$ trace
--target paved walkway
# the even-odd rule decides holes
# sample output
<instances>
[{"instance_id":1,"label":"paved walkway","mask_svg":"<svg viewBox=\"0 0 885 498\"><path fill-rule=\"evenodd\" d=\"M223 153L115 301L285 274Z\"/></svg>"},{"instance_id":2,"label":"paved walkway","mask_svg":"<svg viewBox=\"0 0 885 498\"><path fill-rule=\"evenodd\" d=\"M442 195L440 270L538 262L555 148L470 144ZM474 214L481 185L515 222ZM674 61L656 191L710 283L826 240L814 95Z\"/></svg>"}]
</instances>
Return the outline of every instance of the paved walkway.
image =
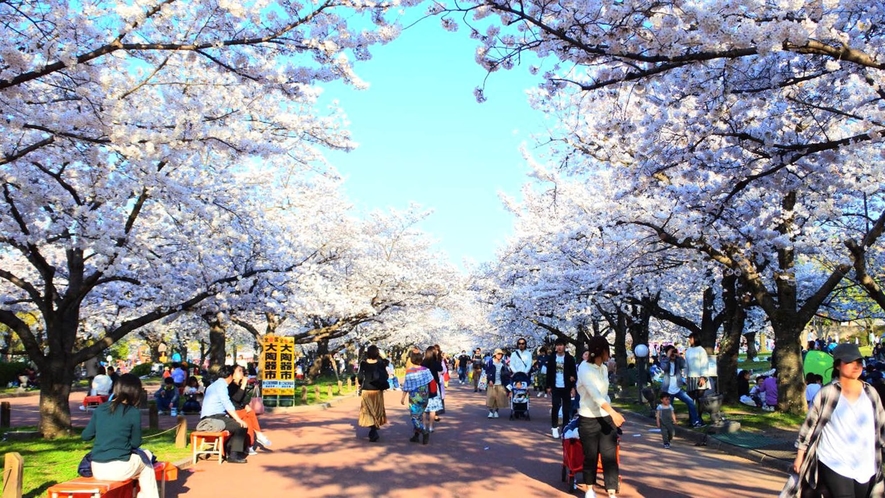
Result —
<instances>
[{"instance_id":1,"label":"paved walkway","mask_svg":"<svg viewBox=\"0 0 885 498\"><path fill-rule=\"evenodd\" d=\"M266 434L273 440L272 451L251 456L246 466L203 461L181 473L179 482L170 484L167 496L203 497L208 496L391 497L579 496L561 481L562 446L549 436L549 400L532 398L531 420L507 420L507 409L499 420L487 420L483 396L453 382L448 393L447 410L427 446L408 442L410 431L406 408L399 404L400 392L385 393L390 423L382 429L380 442L369 443L366 429L356 428L359 398L346 398L324 410L303 410L263 415L262 422ZM698 447L684 439L676 439L672 450L661 449L660 434L651 432L650 419L633 416L625 426L621 444L621 497L749 497L775 496L787 478L781 471L707 447Z\"/></svg>"}]
</instances>

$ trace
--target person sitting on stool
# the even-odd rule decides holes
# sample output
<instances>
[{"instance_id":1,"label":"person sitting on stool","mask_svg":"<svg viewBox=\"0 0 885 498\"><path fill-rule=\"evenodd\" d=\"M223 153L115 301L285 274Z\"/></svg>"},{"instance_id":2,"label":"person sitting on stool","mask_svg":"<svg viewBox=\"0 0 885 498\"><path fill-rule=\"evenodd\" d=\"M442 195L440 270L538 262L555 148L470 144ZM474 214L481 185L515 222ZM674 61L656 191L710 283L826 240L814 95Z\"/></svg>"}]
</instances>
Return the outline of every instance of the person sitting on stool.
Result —
<instances>
[{"instance_id":1,"label":"person sitting on stool","mask_svg":"<svg viewBox=\"0 0 885 498\"><path fill-rule=\"evenodd\" d=\"M160 388L155 394L158 412L165 414L172 414L177 411L179 404L179 393L171 377L167 377L164 381L163 387Z\"/></svg>"},{"instance_id":2,"label":"person sitting on stool","mask_svg":"<svg viewBox=\"0 0 885 498\"><path fill-rule=\"evenodd\" d=\"M219 370L218 374L219 378L206 388L204 395L201 413L201 419L212 418L219 419L225 423L225 428L231 435L225 445L225 452L228 463L246 463L246 450L252 445L248 440L247 423L237 415L236 410L229 397L228 388L233 379L234 366L224 365Z\"/></svg>"}]
</instances>

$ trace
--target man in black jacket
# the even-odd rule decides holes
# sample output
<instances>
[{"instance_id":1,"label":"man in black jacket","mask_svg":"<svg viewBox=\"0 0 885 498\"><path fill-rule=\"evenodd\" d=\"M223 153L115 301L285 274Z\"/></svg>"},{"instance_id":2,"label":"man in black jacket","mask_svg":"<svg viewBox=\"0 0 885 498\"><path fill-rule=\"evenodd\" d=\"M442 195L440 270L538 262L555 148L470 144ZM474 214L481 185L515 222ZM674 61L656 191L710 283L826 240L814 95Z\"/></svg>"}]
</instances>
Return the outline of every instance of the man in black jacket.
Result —
<instances>
[{"instance_id":1,"label":"man in black jacket","mask_svg":"<svg viewBox=\"0 0 885 498\"><path fill-rule=\"evenodd\" d=\"M559 411L562 407L563 424L568 423L571 413L571 399L575 392L575 385L577 377L575 358L565 350L566 342L562 337L555 340L555 353L548 357L547 368L547 393L552 394L552 406L551 415L552 435L555 439L560 437L559 428Z\"/></svg>"}]
</instances>

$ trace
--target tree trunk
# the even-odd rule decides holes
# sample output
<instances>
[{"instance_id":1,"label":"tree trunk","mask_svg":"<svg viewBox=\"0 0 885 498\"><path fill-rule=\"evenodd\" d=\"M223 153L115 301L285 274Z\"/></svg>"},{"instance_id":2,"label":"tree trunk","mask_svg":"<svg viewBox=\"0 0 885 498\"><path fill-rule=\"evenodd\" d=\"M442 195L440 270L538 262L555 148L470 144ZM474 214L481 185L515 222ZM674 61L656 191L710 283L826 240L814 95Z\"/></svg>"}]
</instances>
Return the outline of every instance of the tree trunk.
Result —
<instances>
[{"instance_id":1,"label":"tree trunk","mask_svg":"<svg viewBox=\"0 0 885 498\"><path fill-rule=\"evenodd\" d=\"M52 439L61 436L68 436L71 432L71 417L69 399L74 378L74 365L62 358L50 358L48 367L40 370L40 398L39 405L40 419L38 428L45 439Z\"/></svg>"},{"instance_id":2,"label":"tree trunk","mask_svg":"<svg viewBox=\"0 0 885 498\"><path fill-rule=\"evenodd\" d=\"M308 376L313 380L320 376L326 368L332 368L333 371L337 372L337 366L333 366L333 361L329 349L329 342L326 338L317 342L317 348L315 356L315 359L308 372Z\"/></svg>"},{"instance_id":3,"label":"tree trunk","mask_svg":"<svg viewBox=\"0 0 885 498\"><path fill-rule=\"evenodd\" d=\"M214 377L220 368L225 362L225 329L222 320L222 315L220 314L208 314L204 316L204 319L210 327L208 356L209 358L209 372Z\"/></svg>"},{"instance_id":4,"label":"tree trunk","mask_svg":"<svg viewBox=\"0 0 885 498\"><path fill-rule=\"evenodd\" d=\"M727 276L723 278L723 289L722 296L724 307L723 334L717 358L717 372L719 383L719 392L724 395L724 403L734 403L739 401L737 386L738 356L742 333L745 325L746 311L743 301L743 296L738 295L741 291L737 284L737 278L733 276Z\"/></svg>"},{"instance_id":5,"label":"tree trunk","mask_svg":"<svg viewBox=\"0 0 885 498\"><path fill-rule=\"evenodd\" d=\"M616 373L617 384L621 387L622 391L629 383L629 378L627 374L626 340L629 318L627 314L619 310L618 312L617 325L615 328L614 347L614 356L616 363ZM580 357L576 360L580 363Z\"/></svg>"},{"instance_id":6,"label":"tree trunk","mask_svg":"<svg viewBox=\"0 0 885 498\"><path fill-rule=\"evenodd\" d=\"M798 414L807 413L807 402L805 398L805 387L800 343L799 338L803 327L799 325L797 321L787 318L771 322L774 327L775 346L777 350L775 367L777 371L778 385L778 410Z\"/></svg>"},{"instance_id":7,"label":"tree trunk","mask_svg":"<svg viewBox=\"0 0 885 498\"><path fill-rule=\"evenodd\" d=\"M747 361L754 361L758 357L758 353L757 349L755 345L756 337L756 332L750 332L743 335L747 342Z\"/></svg>"}]
</instances>

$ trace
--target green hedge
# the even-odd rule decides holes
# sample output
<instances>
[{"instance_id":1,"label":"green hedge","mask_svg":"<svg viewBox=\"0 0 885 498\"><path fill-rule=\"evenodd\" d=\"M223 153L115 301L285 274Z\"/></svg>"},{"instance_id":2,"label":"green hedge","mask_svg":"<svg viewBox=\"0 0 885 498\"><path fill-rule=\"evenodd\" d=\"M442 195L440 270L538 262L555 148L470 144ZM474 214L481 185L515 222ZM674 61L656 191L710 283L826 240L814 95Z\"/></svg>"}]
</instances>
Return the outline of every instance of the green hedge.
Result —
<instances>
[{"instance_id":1,"label":"green hedge","mask_svg":"<svg viewBox=\"0 0 885 498\"><path fill-rule=\"evenodd\" d=\"M0 362L0 387L7 387L11 381L18 381L18 377L28 365L24 362L12 362L10 363Z\"/></svg>"},{"instance_id":2,"label":"green hedge","mask_svg":"<svg viewBox=\"0 0 885 498\"><path fill-rule=\"evenodd\" d=\"M152 363L141 363L132 368L129 372L139 377L147 375L151 373Z\"/></svg>"}]
</instances>

